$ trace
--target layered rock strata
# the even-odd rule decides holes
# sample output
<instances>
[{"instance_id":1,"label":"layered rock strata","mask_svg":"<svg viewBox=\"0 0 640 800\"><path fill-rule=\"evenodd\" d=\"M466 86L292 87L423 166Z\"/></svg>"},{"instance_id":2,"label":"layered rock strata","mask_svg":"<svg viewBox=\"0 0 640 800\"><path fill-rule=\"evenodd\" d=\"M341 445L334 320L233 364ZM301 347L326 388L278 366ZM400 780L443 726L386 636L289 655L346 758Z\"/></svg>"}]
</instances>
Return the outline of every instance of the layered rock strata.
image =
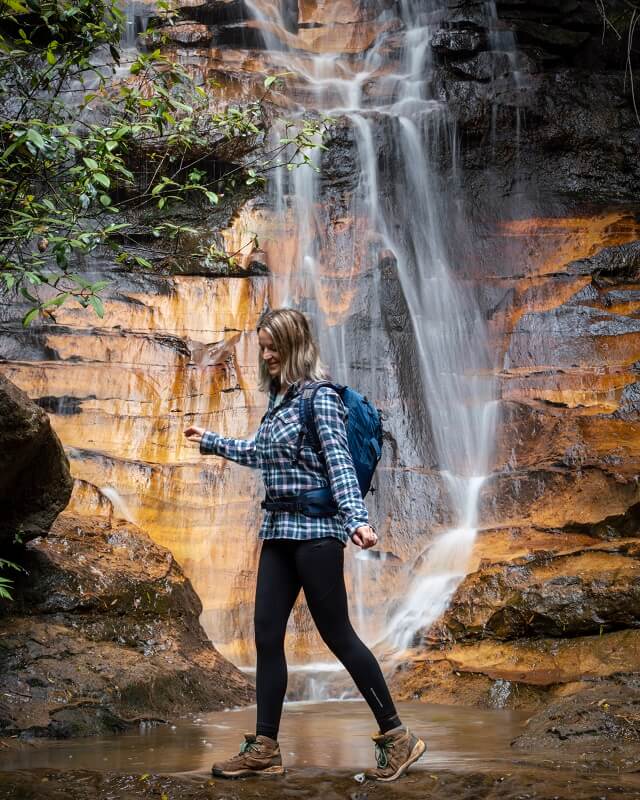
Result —
<instances>
[{"instance_id":1,"label":"layered rock strata","mask_svg":"<svg viewBox=\"0 0 640 800\"><path fill-rule=\"evenodd\" d=\"M433 97L445 103L456 128L433 165L453 187L449 234L456 274L472 287L488 321L502 403L495 462L481 499L481 526L471 571L438 629L421 632L436 645L430 651L417 644L397 685L408 696L499 705L531 704L617 672L636 672L638 437L636 414L637 338L637 242L638 126L626 83L624 41L602 22L595 4L499 3L492 17L484 3L452 2L430 17ZM179 558L205 602L205 622L226 654L251 660L250 623L259 489L254 476L239 467L201 458L180 438L183 427L194 422L237 436L252 433L265 404L256 391L255 319L268 301L287 295L298 236L287 208L276 214L258 197L220 224L225 247L232 253L259 231L268 269L208 279L192 264L182 276L121 276L108 292L104 324L70 310L24 335L5 307L2 328L2 370L50 410L83 488L77 506L109 510L115 487L122 507ZM416 558L450 522L417 381L417 355L391 252L370 263L366 220L345 216L360 176L354 125L343 115L332 124L320 167L324 206L317 211L336 263L321 263L317 296L326 320L352 342L353 374L377 373L375 403L385 409L387 434L375 519L386 549L399 557L366 574L364 622L391 597L403 597ZM251 18L239 2L183 3L189 25L175 29L174 50L202 84L220 82L211 105L249 101L264 93L264 74L274 72L265 34L290 45L301 73L308 53L342 51L354 59L382 36L381 51L399 59L398 17L388 3L300 3L285 32ZM313 101L315 88L297 74L273 90L273 104L287 111ZM372 329L369 312L378 280L384 289L385 328ZM384 100L391 84L372 79L362 90L371 101ZM308 620L297 615L301 656L310 653ZM394 161L381 152L380 160L392 187ZM406 203L402 190L384 185L384 196ZM95 264L96 277L109 271L105 264Z\"/></svg>"}]
</instances>

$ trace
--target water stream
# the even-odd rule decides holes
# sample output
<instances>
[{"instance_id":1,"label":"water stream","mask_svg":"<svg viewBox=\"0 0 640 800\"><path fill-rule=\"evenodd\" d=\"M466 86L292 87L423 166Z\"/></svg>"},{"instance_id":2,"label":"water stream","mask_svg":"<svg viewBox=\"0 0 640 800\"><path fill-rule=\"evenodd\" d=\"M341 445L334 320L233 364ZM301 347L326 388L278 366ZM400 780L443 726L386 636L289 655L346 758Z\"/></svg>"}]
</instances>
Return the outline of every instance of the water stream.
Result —
<instances>
[{"instance_id":1,"label":"water stream","mask_svg":"<svg viewBox=\"0 0 640 800\"><path fill-rule=\"evenodd\" d=\"M237 752L241 732L253 730L255 709L250 707L224 712L215 712L178 720L172 725L146 726L117 736L80 738L71 740L39 742L11 752L0 751L0 769L74 769L144 773L159 771L165 773L208 772L213 761ZM521 712L491 711L403 702L399 707L404 721L429 741L429 749L413 770L447 768L480 770L496 762L509 763L513 757L508 743L522 731L526 714ZM364 701L342 703L291 703L286 706L279 740L286 765L300 770L325 767L361 769L373 763L370 713Z\"/></svg>"}]
</instances>

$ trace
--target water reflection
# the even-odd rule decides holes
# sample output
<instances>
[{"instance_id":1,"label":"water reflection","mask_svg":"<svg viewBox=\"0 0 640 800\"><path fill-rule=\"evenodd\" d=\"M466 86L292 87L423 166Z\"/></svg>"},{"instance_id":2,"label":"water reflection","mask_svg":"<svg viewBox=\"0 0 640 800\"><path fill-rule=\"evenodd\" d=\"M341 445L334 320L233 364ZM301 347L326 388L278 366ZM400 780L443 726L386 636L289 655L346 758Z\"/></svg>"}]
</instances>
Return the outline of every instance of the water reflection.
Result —
<instances>
[{"instance_id":1,"label":"water reflection","mask_svg":"<svg viewBox=\"0 0 640 800\"><path fill-rule=\"evenodd\" d=\"M208 771L213 760L237 751L243 733L255 729L255 707L204 714L194 719L176 721L175 725L149 727L119 736L83 738L28 746L20 752L0 753L0 768L30 769L39 767L173 773ZM521 732L527 715L523 712L493 711L402 702L398 707L404 722L426 739L429 750L416 767L424 769L449 768L478 770L486 764L511 758L509 742ZM369 737L374 732L374 724L367 706L361 701L286 704L279 740L286 766L301 768L361 768L373 763L373 746Z\"/></svg>"}]
</instances>

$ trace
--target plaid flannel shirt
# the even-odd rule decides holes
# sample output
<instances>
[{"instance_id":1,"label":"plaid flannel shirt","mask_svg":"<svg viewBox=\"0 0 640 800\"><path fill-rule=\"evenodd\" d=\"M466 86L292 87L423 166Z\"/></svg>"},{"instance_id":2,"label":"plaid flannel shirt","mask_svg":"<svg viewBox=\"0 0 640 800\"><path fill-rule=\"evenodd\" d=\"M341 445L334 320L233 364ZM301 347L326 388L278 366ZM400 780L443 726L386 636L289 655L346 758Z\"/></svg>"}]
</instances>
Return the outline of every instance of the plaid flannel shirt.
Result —
<instances>
[{"instance_id":1,"label":"plaid flannel shirt","mask_svg":"<svg viewBox=\"0 0 640 800\"><path fill-rule=\"evenodd\" d=\"M268 409L253 439L246 440L225 437L210 431L205 431L200 444L200 453L217 455L249 467L261 469L268 498L275 500L311 489L330 486L340 512L333 517L311 518L299 513L266 510L259 534L260 539L282 538L304 540L333 536L345 543L359 526L368 524L368 513L363 501L347 440L346 423L348 412L338 394L329 387L320 387L315 396L314 413L322 454L318 454L305 440L297 463L293 463L301 422L299 411L300 384L293 384L286 393L281 403L277 405L275 391L270 394Z\"/></svg>"}]
</instances>

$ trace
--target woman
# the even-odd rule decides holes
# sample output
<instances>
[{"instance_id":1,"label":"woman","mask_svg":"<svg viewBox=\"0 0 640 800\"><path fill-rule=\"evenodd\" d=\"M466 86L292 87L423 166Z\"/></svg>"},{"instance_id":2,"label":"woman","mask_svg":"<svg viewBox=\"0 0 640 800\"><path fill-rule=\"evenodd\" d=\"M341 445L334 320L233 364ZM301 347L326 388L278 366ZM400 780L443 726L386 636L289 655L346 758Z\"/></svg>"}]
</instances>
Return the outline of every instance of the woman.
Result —
<instances>
[{"instance_id":1,"label":"woman","mask_svg":"<svg viewBox=\"0 0 640 800\"><path fill-rule=\"evenodd\" d=\"M380 731L373 739L376 745L377 767L364 773L367 777L382 781L395 780L423 754L426 745L401 723L376 658L358 637L350 624L343 570L344 548L349 538L364 550L376 544L378 537L369 524L347 441L345 408L338 393L327 385L317 389L313 411L322 452L303 445L299 458L294 459L301 427L298 395L306 383L326 379L317 347L304 314L290 309L277 309L264 314L257 327L260 350L260 387L269 393L269 407L253 440L230 439L194 426L184 432L191 441L199 442L202 455L212 453L262 471L268 497L272 501L329 485L340 512L336 516L316 518L288 511L266 511L259 535L263 541L258 568L255 608L257 719L256 734L247 735L238 755L212 766L215 777L238 777L256 773L281 774L284 770L277 738L287 682L287 670L284 647L287 620L301 588L323 640L349 672L377 720Z\"/></svg>"}]
</instances>

